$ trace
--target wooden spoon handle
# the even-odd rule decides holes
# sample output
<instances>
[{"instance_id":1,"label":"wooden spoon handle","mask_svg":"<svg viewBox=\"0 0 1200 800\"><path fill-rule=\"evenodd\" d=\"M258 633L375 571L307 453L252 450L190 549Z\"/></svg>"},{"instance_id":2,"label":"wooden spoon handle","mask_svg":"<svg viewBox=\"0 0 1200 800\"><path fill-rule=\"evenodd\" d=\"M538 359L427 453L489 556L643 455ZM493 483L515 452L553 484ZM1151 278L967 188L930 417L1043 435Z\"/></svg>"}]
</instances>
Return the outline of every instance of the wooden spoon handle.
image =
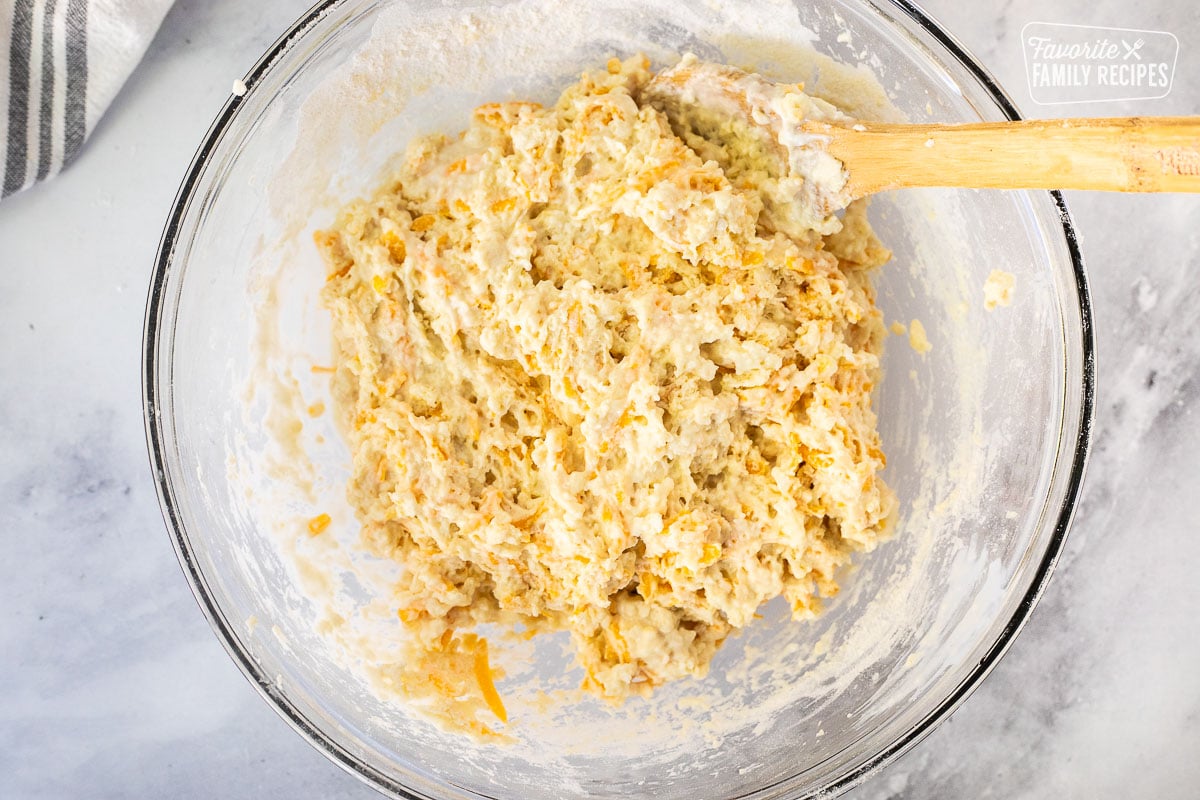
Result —
<instances>
[{"instance_id":1,"label":"wooden spoon handle","mask_svg":"<svg viewBox=\"0 0 1200 800\"><path fill-rule=\"evenodd\" d=\"M827 151L843 163L849 175L849 191L853 198L901 187L963 187L1017 189L1075 189L1132 192L1200 192L1200 117L1127 118L1046 120L948 125L919 125L864 123L849 127L812 122L803 124L806 132L829 137Z\"/></svg>"}]
</instances>

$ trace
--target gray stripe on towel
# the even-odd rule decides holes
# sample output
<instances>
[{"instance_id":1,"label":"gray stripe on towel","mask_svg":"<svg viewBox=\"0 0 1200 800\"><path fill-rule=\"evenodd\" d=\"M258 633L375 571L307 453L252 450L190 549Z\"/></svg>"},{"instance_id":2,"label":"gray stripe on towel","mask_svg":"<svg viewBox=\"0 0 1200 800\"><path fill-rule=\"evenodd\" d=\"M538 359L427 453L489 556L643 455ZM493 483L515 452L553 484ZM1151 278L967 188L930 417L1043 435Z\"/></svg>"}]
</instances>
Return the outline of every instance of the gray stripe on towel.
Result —
<instances>
[{"instance_id":1,"label":"gray stripe on towel","mask_svg":"<svg viewBox=\"0 0 1200 800\"><path fill-rule=\"evenodd\" d=\"M53 159L53 146L55 99L54 18L56 0L45 0L43 12L42 47L42 70L39 130L39 162L36 180L42 181L49 175Z\"/></svg>"},{"instance_id":2,"label":"gray stripe on towel","mask_svg":"<svg viewBox=\"0 0 1200 800\"><path fill-rule=\"evenodd\" d=\"M7 196L23 188L26 181L26 169L30 80L30 66L29 62L32 34L33 0L16 0L9 57L9 73L10 89L8 113L8 137L4 182L0 196Z\"/></svg>"},{"instance_id":3,"label":"gray stripe on towel","mask_svg":"<svg viewBox=\"0 0 1200 800\"><path fill-rule=\"evenodd\" d=\"M86 134L86 100L88 69L87 26L87 0L68 0L66 18L66 97L64 121L64 145L63 166L69 164L79 152Z\"/></svg>"}]
</instances>

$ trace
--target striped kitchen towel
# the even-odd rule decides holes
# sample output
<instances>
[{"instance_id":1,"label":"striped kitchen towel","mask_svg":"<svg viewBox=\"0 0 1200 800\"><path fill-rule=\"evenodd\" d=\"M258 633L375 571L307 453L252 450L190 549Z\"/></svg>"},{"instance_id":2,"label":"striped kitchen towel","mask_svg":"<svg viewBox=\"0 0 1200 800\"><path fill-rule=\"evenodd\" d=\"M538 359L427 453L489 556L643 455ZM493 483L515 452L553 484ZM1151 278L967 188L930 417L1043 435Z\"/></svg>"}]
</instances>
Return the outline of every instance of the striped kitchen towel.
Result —
<instances>
[{"instance_id":1,"label":"striped kitchen towel","mask_svg":"<svg viewBox=\"0 0 1200 800\"><path fill-rule=\"evenodd\" d=\"M76 157L82 145L142 55L171 4L171 0L0 0L0 197L5 197L55 174Z\"/></svg>"}]
</instances>

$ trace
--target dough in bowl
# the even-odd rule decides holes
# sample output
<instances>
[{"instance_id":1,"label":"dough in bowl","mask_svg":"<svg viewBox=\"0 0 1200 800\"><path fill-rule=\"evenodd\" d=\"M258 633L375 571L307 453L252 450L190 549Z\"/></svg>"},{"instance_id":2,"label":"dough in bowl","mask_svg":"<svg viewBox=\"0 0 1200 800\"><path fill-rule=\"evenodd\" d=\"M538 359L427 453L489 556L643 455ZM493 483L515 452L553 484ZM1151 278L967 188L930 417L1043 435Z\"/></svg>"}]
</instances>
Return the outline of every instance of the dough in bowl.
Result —
<instances>
[{"instance_id":1,"label":"dough in bowl","mask_svg":"<svg viewBox=\"0 0 1200 800\"><path fill-rule=\"evenodd\" d=\"M404 567L392 601L412 636L412 655L393 676L403 692L481 734L506 716L478 627L490 623L534 633L568 630L586 675L585 687L616 701L677 678L703 675L721 642L752 622L760 605L782 594L798 620L815 615L854 552L871 550L888 532L896 501L878 475L885 463L871 406L884 332L869 274L889 257L856 202L822 231L776 230L760 172L700 156L644 96L651 74L645 59L636 57L584 76L550 108L516 101L481 106L461 135L428 137L412 143L399 170L376 196L350 204L317 239L330 269L324 300L335 319L336 407L355 462L348 495L362 525L362 546Z\"/></svg>"}]
</instances>

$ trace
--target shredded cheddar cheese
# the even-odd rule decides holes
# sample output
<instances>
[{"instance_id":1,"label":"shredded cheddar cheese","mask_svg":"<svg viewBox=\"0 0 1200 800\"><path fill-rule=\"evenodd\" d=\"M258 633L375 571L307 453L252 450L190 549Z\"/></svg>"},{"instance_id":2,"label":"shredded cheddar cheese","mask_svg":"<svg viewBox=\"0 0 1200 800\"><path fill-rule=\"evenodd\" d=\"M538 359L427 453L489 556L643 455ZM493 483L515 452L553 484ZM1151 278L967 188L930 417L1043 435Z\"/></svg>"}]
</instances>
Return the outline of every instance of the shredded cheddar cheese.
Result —
<instances>
[{"instance_id":1,"label":"shredded cheddar cheese","mask_svg":"<svg viewBox=\"0 0 1200 800\"><path fill-rule=\"evenodd\" d=\"M493 682L493 675L489 663L487 639L480 639L476 648L474 658L474 673L483 697L487 705L497 718L504 722L508 721L507 712Z\"/></svg>"}]
</instances>

